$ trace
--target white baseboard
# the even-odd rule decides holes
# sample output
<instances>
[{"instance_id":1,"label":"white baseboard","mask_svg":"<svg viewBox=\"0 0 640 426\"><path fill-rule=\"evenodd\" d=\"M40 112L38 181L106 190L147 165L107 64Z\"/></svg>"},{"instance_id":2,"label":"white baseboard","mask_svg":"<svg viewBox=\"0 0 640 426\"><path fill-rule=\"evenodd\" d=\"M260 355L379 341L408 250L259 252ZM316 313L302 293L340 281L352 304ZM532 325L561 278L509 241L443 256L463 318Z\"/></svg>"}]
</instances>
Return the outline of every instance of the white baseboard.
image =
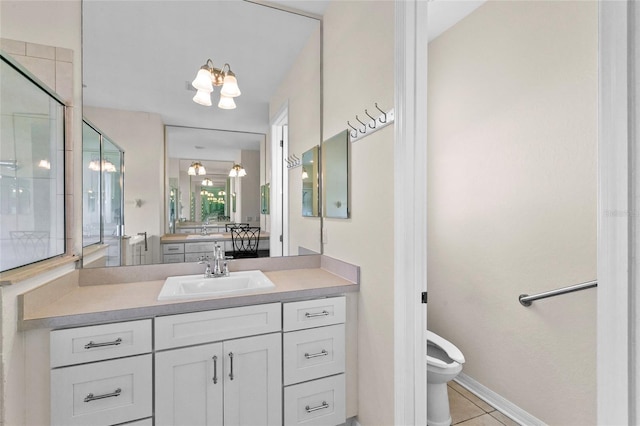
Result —
<instances>
[{"instance_id":1,"label":"white baseboard","mask_svg":"<svg viewBox=\"0 0 640 426\"><path fill-rule=\"evenodd\" d=\"M462 386L475 394L480 398L497 409L499 411L518 423L527 426L546 426L546 424L537 418L530 414L511 402L478 382L464 373L460 373L454 380Z\"/></svg>"}]
</instances>

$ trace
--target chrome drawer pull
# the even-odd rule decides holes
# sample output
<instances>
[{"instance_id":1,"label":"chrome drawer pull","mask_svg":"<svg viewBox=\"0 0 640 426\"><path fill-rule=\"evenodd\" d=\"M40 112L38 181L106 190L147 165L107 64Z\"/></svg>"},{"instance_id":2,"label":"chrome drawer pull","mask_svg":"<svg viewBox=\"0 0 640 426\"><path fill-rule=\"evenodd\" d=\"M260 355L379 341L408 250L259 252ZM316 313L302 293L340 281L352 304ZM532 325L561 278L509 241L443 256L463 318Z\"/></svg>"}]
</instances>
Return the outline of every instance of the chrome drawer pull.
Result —
<instances>
[{"instance_id":1,"label":"chrome drawer pull","mask_svg":"<svg viewBox=\"0 0 640 426\"><path fill-rule=\"evenodd\" d=\"M309 359L317 357L327 356L328 354L328 352L327 351L323 349L321 352L313 354L305 353L305 355L304 355L306 359Z\"/></svg>"},{"instance_id":2,"label":"chrome drawer pull","mask_svg":"<svg viewBox=\"0 0 640 426\"><path fill-rule=\"evenodd\" d=\"M233 368L233 356L234 356L232 352L229 353L230 361L230 375L229 373L230 380L232 380L234 379Z\"/></svg>"},{"instance_id":3,"label":"chrome drawer pull","mask_svg":"<svg viewBox=\"0 0 640 426\"><path fill-rule=\"evenodd\" d=\"M95 343L91 341L83 347L86 349L89 349L98 347L111 346L116 346L121 344L123 339L119 338L118 337L115 341L109 342L99 343Z\"/></svg>"},{"instance_id":4,"label":"chrome drawer pull","mask_svg":"<svg viewBox=\"0 0 640 426\"><path fill-rule=\"evenodd\" d=\"M94 396L93 392L89 394L84 398L84 403L89 402L101 399L120 396L121 392L121 388L118 388L112 393Z\"/></svg>"},{"instance_id":5,"label":"chrome drawer pull","mask_svg":"<svg viewBox=\"0 0 640 426\"><path fill-rule=\"evenodd\" d=\"M329 404L325 401L323 401L321 405L316 407L311 408L307 405L305 408L305 409L307 413L311 413L316 411L324 409L329 408Z\"/></svg>"},{"instance_id":6,"label":"chrome drawer pull","mask_svg":"<svg viewBox=\"0 0 640 426\"><path fill-rule=\"evenodd\" d=\"M324 310L320 313L313 313L315 314L309 313L310 312L305 313L305 317L308 318L324 316L328 316L329 314L329 312L325 310Z\"/></svg>"},{"instance_id":7,"label":"chrome drawer pull","mask_svg":"<svg viewBox=\"0 0 640 426\"><path fill-rule=\"evenodd\" d=\"M180 249L181 248L175 247L168 247L168 249L167 247L168 251L176 251Z\"/></svg>"},{"instance_id":8,"label":"chrome drawer pull","mask_svg":"<svg viewBox=\"0 0 640 426\"><path fill-rule=\"evenodd\" d=\"M214 370L213 383L216 384L217 384L218 379L217 378L217 356L213 356Z\"/></svg>"}]
</instances>

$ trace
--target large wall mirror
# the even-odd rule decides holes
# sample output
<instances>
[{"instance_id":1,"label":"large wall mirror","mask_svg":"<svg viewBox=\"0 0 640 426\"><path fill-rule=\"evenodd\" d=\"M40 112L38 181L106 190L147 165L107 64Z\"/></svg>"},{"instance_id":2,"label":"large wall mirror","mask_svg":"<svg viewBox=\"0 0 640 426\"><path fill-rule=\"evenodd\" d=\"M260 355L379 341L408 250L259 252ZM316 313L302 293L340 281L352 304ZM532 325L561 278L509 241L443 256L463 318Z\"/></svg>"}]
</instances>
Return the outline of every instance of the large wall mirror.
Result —
<instances>
[{"instance_id":1,"label":"large wall mirror","mask_svg":"<svg viewBox=\"0 0 640 426\"><path fill-rule=\"evenodd\" d=\"M291 155L299 155L321 143L320 112L321 96L320 21L314 18L247 1L121 1L83 1L83 116L109 135L110 139L125 151L122 252L120 265L160 263L169 261L164 252L167 240L183 234L198 242L199 234L225 234L223 227L229 223L242 223L261 228L261 255L281 256L321 253L321 218L302 216L300 169L288 170L285 160ZM211 94L196 91L192 83L203 64L235 75L241 96L221 98L221 86L214 86ZM261 189L270 189L269 206L265 208ZM193 165L202 166L204 173L188 174ZM243 168L242 175L230 176L231 169ZM85 247L88 253L100 245L98 241L93 247Z\"/></svg>"}]
</instances>

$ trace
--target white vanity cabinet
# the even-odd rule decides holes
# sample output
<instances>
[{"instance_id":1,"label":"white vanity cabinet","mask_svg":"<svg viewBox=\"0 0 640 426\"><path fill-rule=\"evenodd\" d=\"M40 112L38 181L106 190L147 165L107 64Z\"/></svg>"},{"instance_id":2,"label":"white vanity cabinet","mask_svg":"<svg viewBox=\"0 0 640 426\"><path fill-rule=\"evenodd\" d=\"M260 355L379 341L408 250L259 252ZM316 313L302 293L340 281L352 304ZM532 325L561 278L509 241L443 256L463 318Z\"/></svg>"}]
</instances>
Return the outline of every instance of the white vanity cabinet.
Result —
<instances>
[{"instance_id":1,"label":"white vanity cabinet","mask_svg":"<svg viewBox=\"0 0 640 426\"><path fill-rule=\"evenodd\" d=\"M152 361L151 320L135 321L52 331L50 335L51 349L51 424L68 426L79 425L114 425L152 417Z\"/></svg>"},{"instance_id":2,"label":"white vanity cabinet","mask_svg":"<svg viewBox=\"0 0 640 426\"><path fill-rule=\"evenodd\" d=\"M156 349L168 349L155 353L155 425L282 425L282 395L281 312L280 303L268 304L168 316L156 318Z\"/></svg>"},{"instance_id":3,"label":"white vanity cabinet","mask_svg":"<svg viewBox=\"0 0 640 426\"><path fill-rule=\"evenodd\" d=\"M345 422L345 296L284 303L279 302L161 316L150 319L57 330L51 331L51 425L122 425L262 425L338 425Z\"/></svg>"},{"instance_id":4,"label":"white vanity cabinet","mask_svg":"<svg viewBox=\"0 0 640 426\"><path fill-rule=\"evenodd\" d=\"M284 419L284 425L339 425L346 421L345 368L345 297L332 297L330 298L288 303L283 304L283 349Z\"/></svg>"}]
</instances>

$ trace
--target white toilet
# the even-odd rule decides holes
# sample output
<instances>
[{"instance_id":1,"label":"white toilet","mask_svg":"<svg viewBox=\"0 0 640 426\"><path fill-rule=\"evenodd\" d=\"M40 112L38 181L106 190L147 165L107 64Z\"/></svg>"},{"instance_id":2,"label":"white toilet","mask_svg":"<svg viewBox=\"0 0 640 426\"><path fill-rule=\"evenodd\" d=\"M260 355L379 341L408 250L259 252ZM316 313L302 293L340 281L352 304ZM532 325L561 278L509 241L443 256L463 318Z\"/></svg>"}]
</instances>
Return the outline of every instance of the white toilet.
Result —
<instances>
[{"instance_id":1,"label":"white toilet","mask_svg":"<svg viewBox=\"0 0 640 426\"><path fill-rule=\"evenodd\" d=\"M450 415L447 388L447 383L456 377L462 370L462 365L466 360L459 349L451 343L433 332L427 330L427 403L427 426L450 426L452 420Z\"/></svg>"}]
</instances>

